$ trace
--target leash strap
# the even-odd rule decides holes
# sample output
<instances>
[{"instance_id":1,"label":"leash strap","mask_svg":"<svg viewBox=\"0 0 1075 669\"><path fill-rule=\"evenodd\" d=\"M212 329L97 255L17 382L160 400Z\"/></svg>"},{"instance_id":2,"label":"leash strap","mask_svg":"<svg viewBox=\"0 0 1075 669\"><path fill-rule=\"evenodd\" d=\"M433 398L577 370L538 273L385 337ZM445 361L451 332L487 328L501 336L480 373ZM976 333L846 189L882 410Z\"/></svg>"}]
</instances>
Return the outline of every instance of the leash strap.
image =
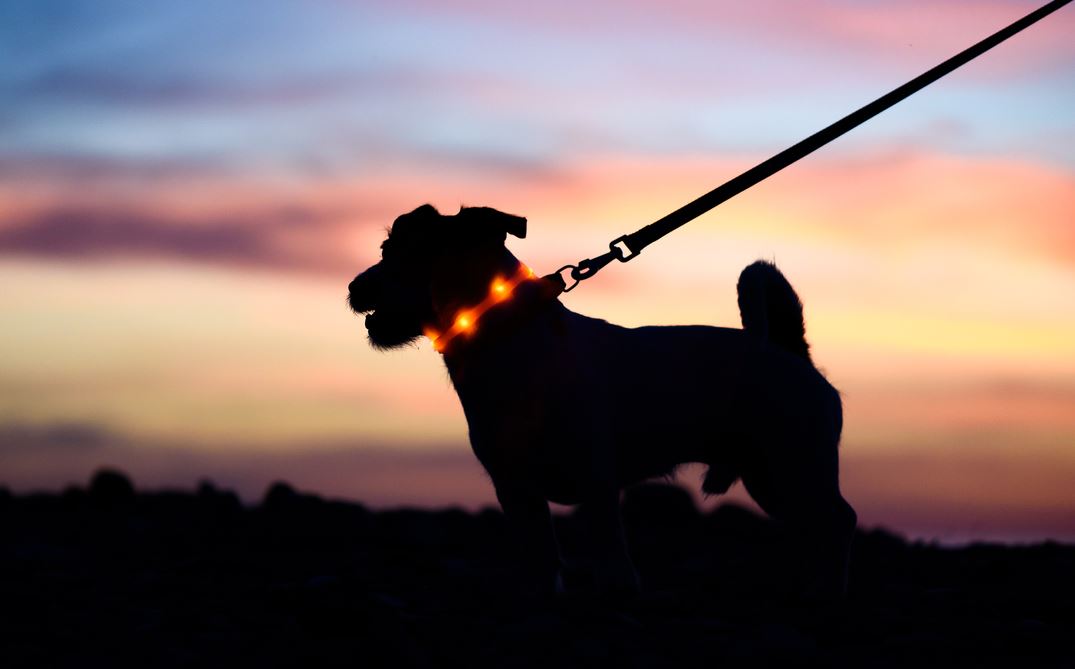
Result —
<instances>
[{"instance_id":1,"label":"leash strap","mask_svg":"<svg viewBox=\"0 0 1075 669\"><path fill-rule=\"evenodd\" d=\"M568 264L546 277L562 286L563 292L569 292L581 282L595 275L613 260L624 262L634 259L648 245L804 157L996 46L1021 31L1069 3L1072 0L1054 0L899 87L721 185L691 202L633 233L620 236L609 243L609 251L601 255L579 261L577 265ZM569 270L570 283L563 276L565 270Z\"/></svg>"}]
</instances>

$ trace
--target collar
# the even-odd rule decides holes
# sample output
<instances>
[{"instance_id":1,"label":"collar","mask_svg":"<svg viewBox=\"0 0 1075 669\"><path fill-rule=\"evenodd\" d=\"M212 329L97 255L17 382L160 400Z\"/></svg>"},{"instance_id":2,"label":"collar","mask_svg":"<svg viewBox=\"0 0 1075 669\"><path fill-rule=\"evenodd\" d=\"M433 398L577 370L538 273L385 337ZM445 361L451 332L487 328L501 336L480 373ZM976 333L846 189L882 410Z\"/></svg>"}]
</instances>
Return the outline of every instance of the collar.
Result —
<instances>
[{"instance_id":1,"label":"collar","mask_svg":"<svg viewBox=\"0 0 1075 669\"><path fill-rule=\"evenodd\" d=\"M555 300L563 291L563 284L558 275L539 277L527 265L520 263L514 274L508 278L496 277L491 284L488 295L478 304L460 309L450 319L450 326L441 332L432 327L425 327L424 334L432 340L434 349L441 354L478 341L480 327L482 341L520 325L538 306Z\"/></svg>"}]
</instances>

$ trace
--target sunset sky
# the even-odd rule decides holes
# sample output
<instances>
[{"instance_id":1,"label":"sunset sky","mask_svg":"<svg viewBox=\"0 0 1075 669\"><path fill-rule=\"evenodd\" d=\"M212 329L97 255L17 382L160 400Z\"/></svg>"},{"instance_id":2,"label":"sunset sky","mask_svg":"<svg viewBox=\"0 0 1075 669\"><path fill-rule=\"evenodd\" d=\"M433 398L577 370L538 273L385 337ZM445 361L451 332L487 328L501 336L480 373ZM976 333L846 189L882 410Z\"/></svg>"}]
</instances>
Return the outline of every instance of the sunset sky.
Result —
<instances>
[{"instance_id":1,"label":"sunset sky","mask_svg":"<svg viewBox=\"0 0 1075 669\"><path fill-rule=\"evenodd\" d=\"M83 483L99 464L119 466L144 487L192 487L205 476L256 501L272 480L377 506L490 504L493 491L469 451L462 411L431 345L376 354L344 302L347 281L375 261L387 224L425 201L452 213L462 204L490 206L529 217L529 236L508 246L539 273L602 252L610 239L649 223L1045 3L1010 0L663 1L506 3L493 1L135 2L4 2L0 12L0 484L19 492ZM563 299L570 309L626 325L689 323L739 326L734 279L756 258L775 259L803 298L814 358L845 397L843 484L863 523L939 540L1075 538L1075 7L1067 7L850 134L660 241L629 265L615 265ZM681 478L697 489L697 469Z\"/></svg>"}]
</instances>

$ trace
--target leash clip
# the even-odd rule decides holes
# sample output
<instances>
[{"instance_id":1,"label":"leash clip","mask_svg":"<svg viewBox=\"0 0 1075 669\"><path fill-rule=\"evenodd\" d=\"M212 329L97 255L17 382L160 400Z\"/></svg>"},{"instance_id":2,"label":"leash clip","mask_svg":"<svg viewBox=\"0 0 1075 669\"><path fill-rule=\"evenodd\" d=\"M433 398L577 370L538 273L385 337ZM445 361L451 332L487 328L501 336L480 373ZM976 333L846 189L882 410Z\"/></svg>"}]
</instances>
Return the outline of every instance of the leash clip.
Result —
<instances>
[{"instance_id":1,"label":"leash clip","mask_svg":"<svg viewBox=\"0 0 1075 669\"><path fill-rule=\"evenodd\" d=\"M578 265L565 265L548 276L555 276L557 281L563 286L564 293L571 293L579 283L585 281L602 270L615 259L625 263L640 254L632 250L628 242L629 233L620 236L608 243L608 252L596 257L578 261ZM563 270L570 270L572 283L568 283L563 276Z\"/></svg>"},{"instance_id":2,"label":"leash clip","mask_svg":"<svg viewBox=\"0 0 1075 669\"><path fill-rule=\"evenodd\" d=\"M626 262L638 256L639 252L631 250L628 239L629 235L623 235L610 242L609 251L596 257L580 260L578 265L568 264L547 277L559 283L562 287L562 293L571 292L580 282L592 277L614 260ZM570 270L569 274L572 281L570 285L563 275L565 270Z\"/></svg>"},{"instance_id":3,"label":"leash clip","mask_svg":"<svg viewBox=\"0 0 1075 669\"><path fill-rule=\"evenodd\" d=\"M546 277L561 284L563 293L569 292L579 285L580 280L576 275L579 269L578 265L568 264ZM563 276L563 272L569 269L572 271L568 274L574 282L569 285L567 280Z\"/></svg>"},{"instance_id":4,"label":"leash clip","mask_svg":"<svg viewBox=\"0 0 1075 669\"><path fill-rule=\"evenodd\" d=\"M578 281L582 281L592 277L596 274L613 260L619 258L622 262L623 255L621 249L610 245L610 251L595 257L586 259L579 261L578 265L571 273L572 277Z\"/></svg>"},{"instance_id":5,"label":"leash clip","mask_svg":"<svg viewBox=\"0 0 1075 669\"><path fill-rule=\"evenodd\" d=\"M632 260L640 254L640 251L635 251L631 248L629 239L630 235L625 234L611 241L609 244L610 251L616 254L616 258L621 262L627 262Z\"/></svg>"}]
</instances>

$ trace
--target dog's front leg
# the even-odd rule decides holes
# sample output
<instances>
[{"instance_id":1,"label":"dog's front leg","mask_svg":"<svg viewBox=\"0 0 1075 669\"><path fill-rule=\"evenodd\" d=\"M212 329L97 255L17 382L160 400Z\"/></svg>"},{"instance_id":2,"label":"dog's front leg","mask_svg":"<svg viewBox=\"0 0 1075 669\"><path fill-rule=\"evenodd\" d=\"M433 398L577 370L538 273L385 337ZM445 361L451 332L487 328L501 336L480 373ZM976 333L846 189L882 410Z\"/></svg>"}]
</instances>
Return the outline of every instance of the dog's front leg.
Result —
<instances>
[{"instance_id":1,"label":"dog's front leg","mask_svg":"<svg viewBox=\"0 0 1075 669\"><path fill-rule=\"evenodd\" d=\"M522 486L507 481L494 479L497 498L508 520L530 576L542 592L548 593L558 588L560 560L559 550L555 536L548 502L539 494Z\"/></svg>"},{"instance_id":2,"label":"dog's front leg","mask_svg":"<svg viewBox=\"0 0 1075 669\"><path fill-rule=\"evenodd\" d=\"M589 546L589 559L576 567L565 571L563 580L567 590L576 589L580 590L593 589L600 595L629 596L637 593L640 589L639 579L628 551L619 508L620 496L618 488L606 488L587 497L578 507L577 514L585 525Z\"/></svg>"}]
</instances>

